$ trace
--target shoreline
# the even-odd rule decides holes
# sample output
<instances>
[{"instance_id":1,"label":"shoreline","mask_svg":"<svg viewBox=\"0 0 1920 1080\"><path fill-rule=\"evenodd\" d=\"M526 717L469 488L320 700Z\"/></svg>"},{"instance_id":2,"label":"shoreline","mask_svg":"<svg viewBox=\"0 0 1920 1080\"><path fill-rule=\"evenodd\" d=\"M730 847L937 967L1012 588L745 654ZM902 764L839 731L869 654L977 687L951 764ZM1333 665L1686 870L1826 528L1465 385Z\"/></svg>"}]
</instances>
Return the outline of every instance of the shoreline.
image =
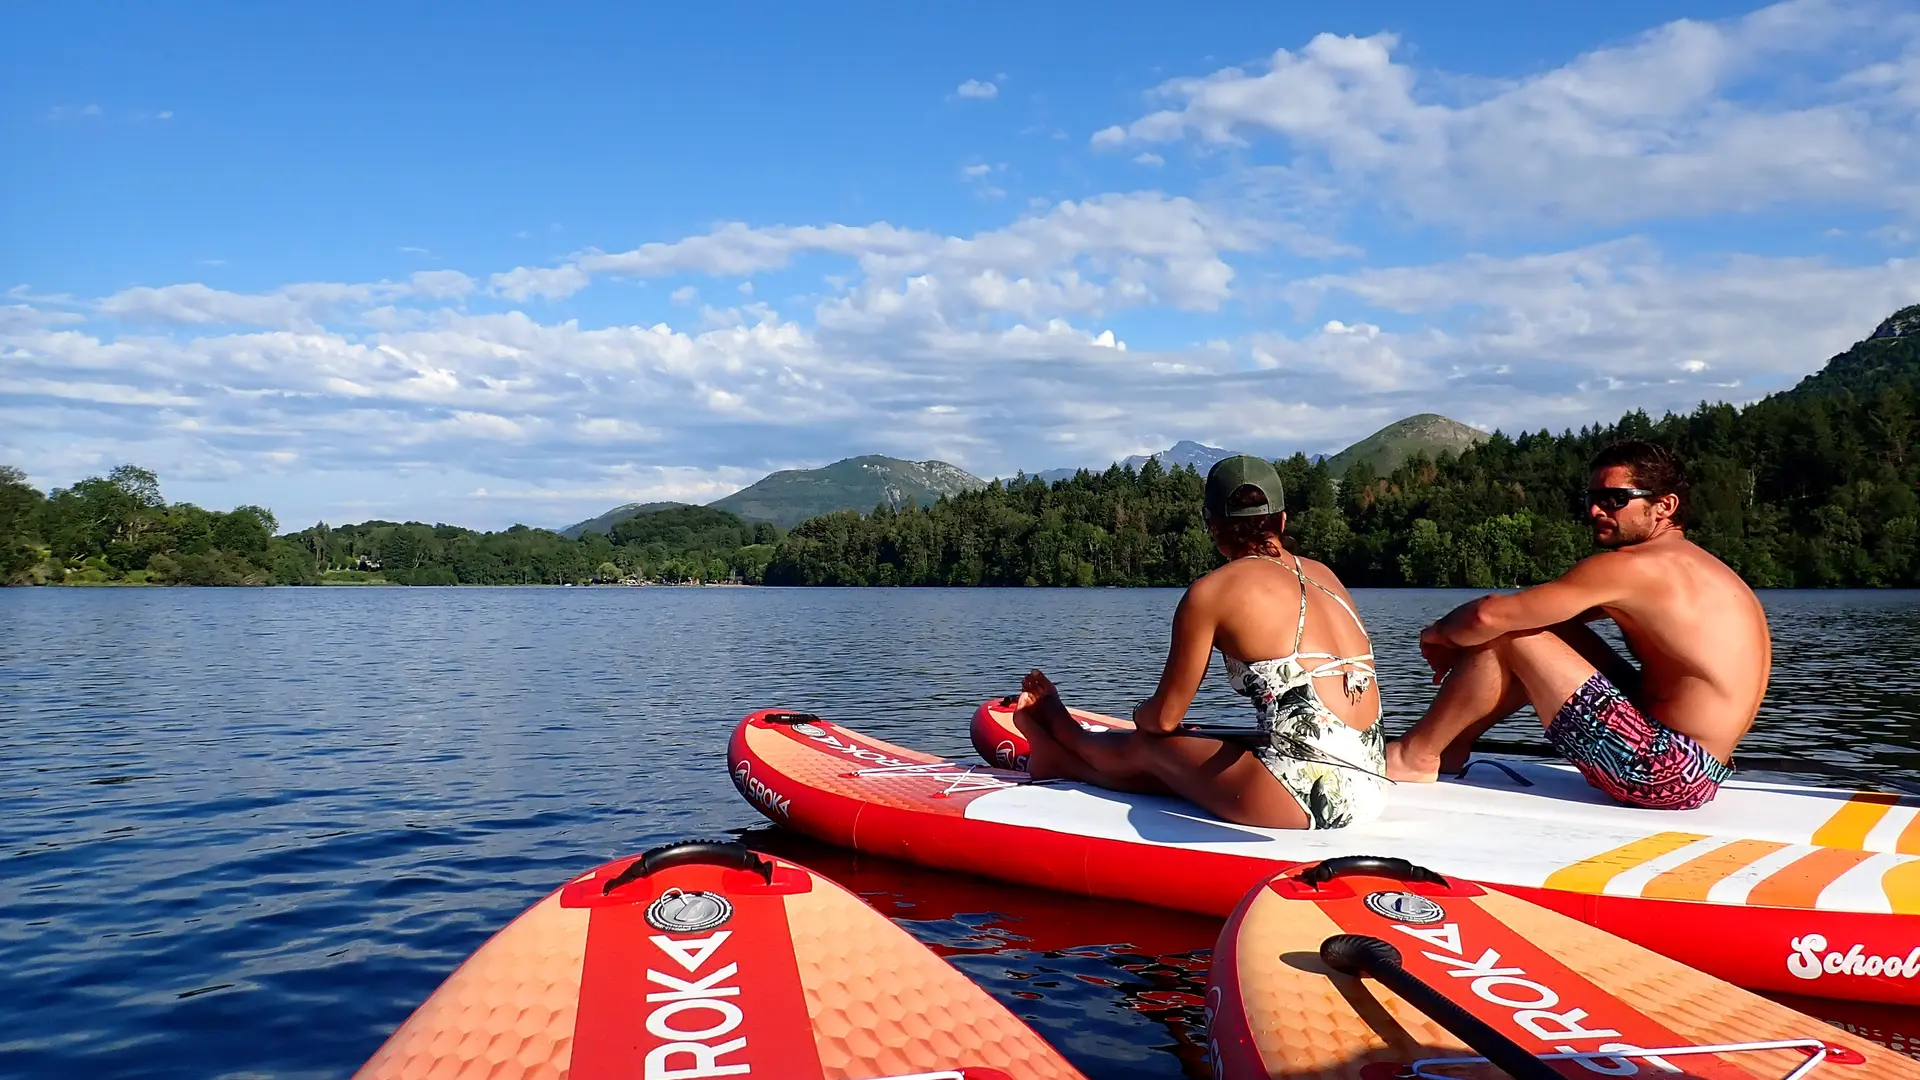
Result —
<instances>
[{"instance_id":1,"label":"shoreline","mask_svg":"<svg viewBox=\"0 0 1920 1080\"><path fill-rule=\"evenodd\" d=\"M198 585L181 583L125 581L25 582L0 585L2 589L69 588L246 589L301 589L341 587L436 589L516 589L539 588L641 589L864 590L1047 590L1072 591L1123 590L1182 590L1184 585L959 585L955 584L859 585L767 585L742 582L624 583L530 583L415 585L383 580L321 580L312 584ZM1752 587L1754 593L1831 593L1854 592L1879 594L1920 593L1920 586L1846 586ZM1518 591L1519 586L1460 586L1366 585L1354 587L1355 591L1437 591L1479 594Z\"/></svg>"}]
</instances>

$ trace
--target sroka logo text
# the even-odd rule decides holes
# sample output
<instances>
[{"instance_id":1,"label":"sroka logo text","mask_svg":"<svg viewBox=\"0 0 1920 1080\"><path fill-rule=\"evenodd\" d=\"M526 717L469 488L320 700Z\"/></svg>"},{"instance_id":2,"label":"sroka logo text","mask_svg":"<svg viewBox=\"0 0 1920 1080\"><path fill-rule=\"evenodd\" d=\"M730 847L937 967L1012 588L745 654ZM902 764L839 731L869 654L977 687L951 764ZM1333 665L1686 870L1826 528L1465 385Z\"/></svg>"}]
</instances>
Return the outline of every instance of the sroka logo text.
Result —
<instances>
[{"instance_id":1,"label":"sroka logo text","mask_svg":"<svg viewBox=\"0 0 1920 1080\"><path fill-rule=\"evenodd\" d=\"M1856 943L1846 950L1828 950L1828 941L1823 934L1811 933L1791 940L1791 950L1786 963L1790 973L1803 980L1814 980L1826 975L1885 976L1913 979L1920 976L1920 947L1915 947L1903 958L1897 955L1867 955L1864 945Z\"/></svg>"},{"instance_id":2,"label":"sroka logo text","mask_svg":"<svg viewBox=\"0 0 1920 1080\"><path fill-rule=\"evenodd\" d=\"M1590 1013L1582 1007L1563 1008L1559 991L1529 977L1524 968L1503 964L1499 951L1485 947L1476 961L1467 959L1471 955L1457 923L1448 922L1440 926L1393 925L1393 929L1444 951L1422 951L1423 956L1448 968L1452 977L1470 981L1468 989L1477 997L1511 1012L1514 1024L1561 1053L1613 1053L1642 1051L1641 1047L1619 1041L1597 1042L1606 1039L1618 1039L1622 1033L1612 1028L1585 1026ZM1607 1076L1635 1075L1641 1071L1635 1061L1627 1058L1579 1059L1574 1062L1588 1071ZM1657 1056L1643 1059L1668 1072L1679 1071ZM1576 1042L1593 1041L1599 1045L1576 1046Z\"/></svg>"},{"instance_id":3,"label":"sroka logo text","mask_svg":"<svg viewBox=\"0 0 1920 1080\"><path fill-rule=\"evenodd\" d=\"M781 796L765 783L752 775L750 762L743 760L736 764L732 774L736 786L749 801L771 814L784 818L789 816L791 797Z\"/></svg>"},{"instance_id":4,"label":"sroka logo text","mask_svg":"<svg viewBox=\"0 0 1920 1080\"><path fill-rule=\"evenodd\" d=\"M650 968L644 973L648 982L663 989L646 994L645 1030L661 1042L649 1048L644 1060L644 1080L694 1080L751 1073L751 1063L740 1058L748 1043L746 1036L727 1037L741 1027L745 1013L732 999L739 997L738 964L732 961L702 975L702 970L731 936L731 931L720 931L707 937L676 939L664 936L650 936L649 941L688 973L688 978Z\"/></svg>"}]
</instances>

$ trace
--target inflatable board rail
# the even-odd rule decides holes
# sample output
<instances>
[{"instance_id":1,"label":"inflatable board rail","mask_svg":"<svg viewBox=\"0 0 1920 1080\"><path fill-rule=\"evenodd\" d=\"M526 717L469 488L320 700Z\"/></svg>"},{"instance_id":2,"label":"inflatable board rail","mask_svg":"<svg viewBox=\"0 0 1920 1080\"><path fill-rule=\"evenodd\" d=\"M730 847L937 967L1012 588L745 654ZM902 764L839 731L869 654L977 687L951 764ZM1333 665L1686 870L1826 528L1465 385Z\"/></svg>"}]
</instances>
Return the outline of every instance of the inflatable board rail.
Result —
<instances>
[{"instance_id":1,"label":"inflatable board rail","mask_svg":"<svg viewBox=\"0 0 1920 1080\"><path fill-rule=\"evenodd\" d=\"M1603 929L1743 987L1846 999L1920 1005L1920 856L1692 831L1666 817L1651 829L1643 817L1608 814L1557 817L1533 808L1550 800L1511 789L1505 772L1472 773L1473 783L1430 785L1435 799L1448 790L1459 796L1439 807L1407 796L1412 785L1398 789L1385 816L1364 826L1324 831L1262 830L1213 819L1182 800L1113 792L1078 784L1033 781L1023 773L939 758L876 740L808 714L768 709L745 717L731 739L728 765L740 793L772 821L827 842L935 868L965 871L1022 884L1225 916L1254 884L1279 870L1364 848L1429 861Z\"/></svg>"},{"instance_id":2,"label":"inflatable board rail","mask_svg":"<svg viewBox=\"0 0 1920 1080\"><path fill-rule=\"evenodd\" d=\"M1252 889L1227 919L1214 951L1206 999L1209 1049L1221 1080L1270 1080L1282 1077L1348 1078L1509 1076L1529 1080L1608 1075L1684 1076L1707 1080L1794 1080L1811 1075L1878 1080L1920 1075L1918 1062L1526 901L1392 858L1340 857L1279 874Z\"/></svg>"},{"instance_id":3,"label":"inflatable board rail","mask_svg":"<svg viewBox=\"0 0 1920 1080\"><path fill-rule=\"evenodd\" d=\"M665 846L596 868L540 901L483 945L428 998L355 1075L360 1080L682 1080L733 1075L806 1080L1079 1080L1081 1074L1000 1004L893 924L836 884L788 861L762 856L737 843L696 841Z\"/></svg>"}]
</instances>

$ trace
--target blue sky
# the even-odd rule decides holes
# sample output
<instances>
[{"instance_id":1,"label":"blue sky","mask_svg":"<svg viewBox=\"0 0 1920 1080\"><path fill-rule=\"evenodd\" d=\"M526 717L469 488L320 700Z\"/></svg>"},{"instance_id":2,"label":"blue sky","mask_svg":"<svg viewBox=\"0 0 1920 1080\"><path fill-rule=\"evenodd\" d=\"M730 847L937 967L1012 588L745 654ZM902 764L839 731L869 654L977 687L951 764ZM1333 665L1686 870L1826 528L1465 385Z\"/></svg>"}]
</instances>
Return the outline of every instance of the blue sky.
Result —
<instances>
[{"instance_id":1,"label":"blue sky","mask_svg":"<svg viewBox=\"0 0 1920 1080\"><path fill-rule=\"evenodd\" d=\"M170 498L270 505L289 527L376 517L559 525L635 498L712 499L775 469L870 452L949 460L983 476L1105 461L1190 438L1271 454L1333 450L1409 412L1435 410L1487 428L1556 428L1714 399L1746 401L1788 385L1920 294L1920 16L1902 5L1830 1L1773 5L1293 5L961 5L934 12L874 4L672 12L608 5L545 18L501 4L461 12L339 4L301 14L246 5L12 7L0 39L0 388L0 458L55 486L130 460L157 469Z\"/></svg>"}]
</instances>

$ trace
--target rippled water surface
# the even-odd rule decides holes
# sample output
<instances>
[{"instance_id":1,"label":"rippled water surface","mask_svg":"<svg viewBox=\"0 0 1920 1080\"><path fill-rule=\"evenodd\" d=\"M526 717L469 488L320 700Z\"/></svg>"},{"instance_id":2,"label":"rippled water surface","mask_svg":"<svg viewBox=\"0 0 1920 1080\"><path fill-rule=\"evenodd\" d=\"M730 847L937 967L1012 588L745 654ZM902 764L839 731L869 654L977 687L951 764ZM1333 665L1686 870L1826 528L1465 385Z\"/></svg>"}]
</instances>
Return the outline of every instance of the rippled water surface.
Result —
<instances>
[{"instance_id":1,"label":"rippled water surface","mask_svg":"<svg viewBox=\"0 0 1920 1080\"><path fill-rule=\"evenodd\" d=\"M1070 702L1117 711L1152 689L1177 592L1133 590L361 589L0 591L0 1073L28 1077L334 1077L349 1074L441 979L498 927L574 872L665 840L761 826L725 777L725 738L743 712L772 704L807 709L918 749L968 756L966 718L980 699L1012 688L1028 665L1046 667ZM1097 1079L1202 1076L1194 1005L1217 922L958 879L755 834L852 886L967 971ZM1908 592L1765 595L1776 638L1775 686L1750 748L1920 776L1920 598ZM1469 594L1402 591L1358 594L1379 650L1391 731L1414 718L1431 693L1412 645L1417 628ZM1240 718L1217 671L1198 710ZM1920 1020L1882 1011L1869 1022L1916 1033ZM1512 738L1536 737L1531 718L1510 722ZM1848 1006L1801 1004L1845 1020Z\"/></svg>"}]
</instances>

